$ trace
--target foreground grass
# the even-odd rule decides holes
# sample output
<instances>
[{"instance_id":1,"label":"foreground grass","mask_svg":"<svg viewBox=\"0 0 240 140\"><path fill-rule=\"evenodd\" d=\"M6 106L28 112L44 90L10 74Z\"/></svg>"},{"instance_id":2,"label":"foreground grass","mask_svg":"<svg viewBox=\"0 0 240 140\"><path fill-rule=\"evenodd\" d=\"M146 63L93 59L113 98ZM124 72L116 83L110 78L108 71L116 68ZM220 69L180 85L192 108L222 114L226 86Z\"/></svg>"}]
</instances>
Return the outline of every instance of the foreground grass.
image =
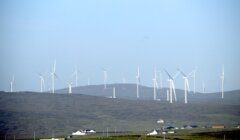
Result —
<instances>
[{"instance_id":1,"label":"foreground grass","mask_svg":"<svg viewBox=\"0 0 240 140\"><path fill-rule=\"evenodd\" d=\"M165 137L166 140L225 140L239 140L240 138L240 130L234 129L236 130L213 130L209 131L195 130L191 131L187 130L179 131L175 134L167 134ZM121 135L117 136L111 136L107 137L99 136L91 136L71 138L74 140L78 140L80 139L83 140L161 140L165 138L161 135L162 136L155 136L137 135Z\"/></svg>"}]
</instances>

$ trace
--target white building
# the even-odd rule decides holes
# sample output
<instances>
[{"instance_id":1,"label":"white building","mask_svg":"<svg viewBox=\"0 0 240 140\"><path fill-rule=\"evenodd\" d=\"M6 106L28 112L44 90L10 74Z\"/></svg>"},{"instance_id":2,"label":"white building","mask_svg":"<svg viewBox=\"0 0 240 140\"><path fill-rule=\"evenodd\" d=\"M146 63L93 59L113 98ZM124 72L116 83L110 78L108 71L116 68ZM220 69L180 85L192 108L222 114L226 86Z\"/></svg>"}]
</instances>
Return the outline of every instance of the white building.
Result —
<instances>
[{"instance_id":1,"label":"white building","mask_svg":"<svg viewBox=\"0 0 240 140\"><path fill-rule=\"evenodd\" d=\"M154 128L153 132L148 133L147 135L151 136L156 135L158 134L156 130Z\"/></svg>"},{"instance_id":2,"label":"white building","mask_svg":"<svg viewBox=\"0 0 240 140\"><path fill-rule=\"evenodd\" d=\"M86 135L86 133L81 131L80 129L80 131L72 132L72 135L75 136L81 136Z\"/></svg>"}]
</instances>

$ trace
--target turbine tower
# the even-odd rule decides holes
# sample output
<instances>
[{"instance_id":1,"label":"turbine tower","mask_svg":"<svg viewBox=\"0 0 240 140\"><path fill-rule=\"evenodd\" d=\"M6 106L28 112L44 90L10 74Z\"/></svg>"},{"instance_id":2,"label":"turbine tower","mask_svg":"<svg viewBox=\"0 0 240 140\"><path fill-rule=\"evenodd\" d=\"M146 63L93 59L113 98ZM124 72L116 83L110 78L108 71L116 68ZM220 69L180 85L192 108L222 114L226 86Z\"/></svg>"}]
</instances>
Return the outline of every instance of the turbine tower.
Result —
<instances>
[{"instance_id":1,"label":"turbine tower","mask_svg":"<svg viewBox=\"0 0 240 140\"><path fill-rule=\"evenodd\" d=\"M111 97L116 98L115 90L115 86L113 89L113 96Z\"/></svg>"},{"instance_id":2,"label":"turbine tower","mask_svg":"<svg viewBox=\"0 0 240 140\"><path fill-rule=\"evenodd\" d=\"M126 78L124 76L122 79L122 83L125 84L126 84Z\"/></svg>"},{"instance_id":3,"label":"turbine tower","mask_svg":"<svg viewBox=\"0 0 240 140\"><path fill-rule=\"evenodd\" d=\"M78 73L79 71L77 66L76 65L75 70L73 74L74 77L75 75L75 87L79 86L78 85Z\"/></svg>"},{"instance_id":4,"label":"turbine tower","mask_svg":"<svg viewBox=\"0 0 240 140\"><path fill-rule=\"evenodd\" d=\"M71 94L72 92L72 84L74 83L70 82L67 82L68 86L68 90L69 88L68 93Z\"/></svg>"},{"instance_id":5,"label":"turbine tower","mask_svg":"<svg viewBox=\"0 0 240 140\"><path fill-rule=\"evenodd\" d=\"M191 73L191 77L193 77L193 83L194 81L193 86L193 91L195 95L196 92L196 88L195 90L196 84L195 85L196 81L196 75L197 67L195 67L195 68Z\"/></svg>"},{"instance_id":6,"label":"turbine tower","mask_svg":"<svg viewBox=\"0 0 240 140\"><path fill-rule=\"evenodd\" d=\"M196 70L194 70L193 73L194 85L194 95L196 93L195 86L195 82L196 74Z\"/></svg>"},{"instance_id":7,"label":"turbine tower","mask_svg":"<svg viewBox=\"0 0 240 140\"><path fill-rule=\"evenodd\" d=\"M171 94L174 94L174 98L176 102L177 101L176 92L175 90L174 79L178 76L179 72L177 72L174 76L173 78L166 70L164 70L168 76L169 78L168 77L169 87L169 96L170 100L169 98L171 104L172 102L173 104L173 96L172 98L173 95Z\"/></svg>"},{"instance_id":8,"label":"turbine tower","mask_svg":"<svg viewBox=\"0 0 240 140\"><path fill-rule=\"evenodd\" d=\"M222 100L224 97L224 66L222 66L222 75L220 76L221 82L221 88L222 96Z\"/></svg>"},{"instance_id":9,"label":"turbine tower","mask_svg":"<svg viewBox=\"0 0 240 140\"><path fill-rule=\"evenodd\" d=\"M41 74L39 74L40 82L40 92L42 93L45 88L44 76Z\"/></svg>"},{"instance_id":10,"label":"turbine tower","mask_svg":"<svg viewBox=\"0 0 240 140\"><path fill-rule=\"evenodd\" d=\"M13 87L15 79L13 74L12 79L10 82L10 92L13 92Z\"/></svg>"},{"instance_id":11,"label":"turbine tower","mask_svg":"<svg viewBox=\"0 0 240 140\"><path fill-rule=\"evenodd\" d=\"M205 84L203 80L202 83L202 93L205 93Z\"/></svg>"},{"instance_id":12,"label":"turbine tower","mask_svg":"<svg viewBox=\"0 0 240 140\"><path fill-rule=\"evenodd\" d=\"M139 98L139 90L140 76L140 70L138 65L136 80L137 78L137 98Z\"/></svg>"},{"instance_id":13,"label":"turbine tower","mask_svg":"<svg viewBox=\"0 0 240 140\"><path fill-rule=\"evenodd\" d=\"M188 103L187 99L187 95L189 90L189 83L188 78L191 74L192 72L187 75L184 73L179 69L178 69L182 75L184 80L184 92L185 90L184 98L184 103L187 104Z\"/></svg>"},{"instance_id":14,"label":"turbine tower","mask_svg":"<svg viewBox=\"0 0 240 140\"><path fill-rule=\"evenodd\" d=\"M90 83L90 78L88 78L87 86L88 85L89 87Z\"/></svg>"},{"instance_id":15,"label":"turbine tower","mask_svg":"<svg viewBox=\"0 0 240 140\"><path fill-rule=\"evenodd\" d=\"M156 96L157 92L156 94L158 86L157 80L157 76L156 67L154 73L154 78L151 80L153 80L153 84L154 96L154 100L158 99L157 98L157 94Z\"/></svg>"},{"instance_id":16,"label":"turbine tower","mask_svg":"<svg viewBox=\"0 0 240 140\"><path fill-rule=\"evenodd\" d=\"M104 79L104 89L108 88L107 87L107 70L105 69L103 69Z\"/></svg>"},{"instance_id":17,"label":"turbine tower","mask_svg":"<svg viewBox=\"0 0 240 140\"><path fill-rule=\"evenodd\" d=\"M55 89L55 81L54 81L57 76L56 73L56 60L55 60L53 68L53 71L51 72L52 84L52 92L54 95Z\"/></svg>"},{"instance_id":18,"label":"turbine tower","mask_svg":"<svg viewBox=\"0 0 240 140\"><path fill-rule=\"evenodd\" d=\"M162 83L162 72L160 70L159 75L159 87L162 91L163 86Z\"/></svg>"},{"instance_id":19,"label":"turbine tower","mask_svg":"<svg viewBox=\"0 0 240 140\"><path fill-rule=\"evenodd\" d=\"M169 90L167 88L167 101L169 101Z\"/></svg>"}]
</instances>

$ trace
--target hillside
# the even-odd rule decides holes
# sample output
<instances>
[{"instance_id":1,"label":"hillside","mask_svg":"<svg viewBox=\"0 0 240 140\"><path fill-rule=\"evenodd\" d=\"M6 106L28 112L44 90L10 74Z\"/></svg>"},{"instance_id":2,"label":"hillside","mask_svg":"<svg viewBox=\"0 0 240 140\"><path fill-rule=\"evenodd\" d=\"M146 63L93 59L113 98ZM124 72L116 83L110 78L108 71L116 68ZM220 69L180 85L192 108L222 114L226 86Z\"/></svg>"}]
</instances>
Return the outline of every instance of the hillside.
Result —
<instances>
[{"instance_id":1,"label":"hillside","mask_svg":"<svg viewBox=\"0 0 240 140\"><path fill-rule=\"evenodd\" d=\"M108 97L112 96L113 92L113 87L115 87L116 91L116 97L120 99L136 100L136 84L109 84L106 89L104 89L104 85L96 85L84 86L74 87L72 88L73 94L80 94L97 96ZM225 97L223 101L221 98L221 93L217 92L218 93L202 93L196 92L196 94L192 93L194 92L189 92L188 98L188 102L191 103L201 103L212 102L224 104L235 105L240 105L240 90L234 90L236 91L231 91L225 92ZM139 94L140 98L137 100L153 100L153 88L151 87L144 86L140 85L139 88ZM167 88L165 88L157 90L157 99L159 99L162 101L166 101L167 97ZM178 89L176 89L176 91L178 102L184 102L184 90ZM68 89L66 88L64 89L57 90L57 93L64 93L64 94L68 93Z\"/></svg>"},{"instance_id":2,"label":"hillside","mask_svg":"<svg viewBox=\"0 0 240 140\"><path fill-rule=\"evenodd\" d=\"M164 101L138 100L113 99L102 97L93 96L78 94L74 94L70 95L66 94L44 94L27 92L29 93L10 93L0 92L0 134L3 139L4 134L11 135L15 134L18 137L32 137L34 129L37 136L42 136L63 135L68 134L79 129L84 129L88 128L95 129L98 131L106 131L107 126L111 132L116 128L119 131L140 131L151 130L159 127L156 121L160 118L164 119L168 125L181 126L185 124L196 124L201 126L221 123L226 125L231 126L240 122L240 110L239 112L240 105L230 105L205 101L207 103L190 103L186 105L180 102L172 104ZM239 99L239 92L231 96Z\"/></svg>"}]
</instances>

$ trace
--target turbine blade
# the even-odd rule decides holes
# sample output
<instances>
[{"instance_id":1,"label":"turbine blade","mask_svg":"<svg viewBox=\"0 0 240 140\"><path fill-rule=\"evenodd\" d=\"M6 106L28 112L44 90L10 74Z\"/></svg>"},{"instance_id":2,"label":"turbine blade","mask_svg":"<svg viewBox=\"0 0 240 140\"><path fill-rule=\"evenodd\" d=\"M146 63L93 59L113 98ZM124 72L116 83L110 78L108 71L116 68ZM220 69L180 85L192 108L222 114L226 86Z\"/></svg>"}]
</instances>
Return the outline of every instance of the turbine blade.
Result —
<instances>
[{"instance_id":1,"label":"turbine blade","mask_svg":"<svg viewBox=\"0 0 240 140\"><path fill-rule=\"evenodd\" d=\"M187 90L190 91L189 84L189 82L187 78L186 80Z\"/></svg>"},{"instance_id":2,"label":"turbine blade","mask_svg":"<svg viewBox=\"0 0 240 140\"><path fill-rule=\"evenodd\" d=\"M157 80L155 80L156 87L158 90L159 86Z\"/></svg>"},{"instance_id":3,"label":"turbine blade","mask_svg":"<svg viewBox=\"0 0 240 140\"><path fill-rule=\"evenodd\" d=\"M58 75L55 73L53 74L55 78L59 79Z\"/></svg>"},{"instance_id":4,"label":"turbine blade","mask_svg":"<svg viewBox=\"0 0 240 140\"><path fill-rule=\"evenodd\" d=\"M173 79L170 74L165 70L167 69L164 69L165 73L168 75L169 79L172 79L173 81Z\"/></svg>"},{"instance_id":5,"label":"turbine blade","mask_svg":"<svg viewBox=\"0 0 240 140\"><path fill-rule=\"evenodd\" d=\"M15 79L14 74L12 78L12 83L14 83Z\"/></svg>"},{"instance_id":6,"label":"turbine blade","mask_svg":"<svg viewBox=\"0 0 240 140\"><path fill-rule=\"evenodd\" d=\"M53 71L55 74L56 68L56 60L54 62Z\"/></svg>"},{"instance_id":7,"label":"turbine blade","mask_svg":"<svg viewBox=\"0 0 240 140\"><path fill-rule=\"evenodd\" d=\"M178 71L185 77L187 77L185 73L183 73L178 67Z\"/></svg>"},{"instance_id":8,"label":"turbine blade","mask_svg":"<svg viewBox=\"0 0 240 140\"><path fill-rule=\"evenodd\" d=\"M137 76L140 77L140 70L139 65L137 71Z\"/></svg>"},{"instance_id":9,"label":"turbine blade","mask_svg":"<svg viewBox=\"0 0 240 140\"><path fill-rule=\"evenodd\" d=\"M178 76L180 72L179 71L174 75L173 79L177 78L177 76Z\"/></svg>"},{"instance_id":10,"label":"turbine blade","mask_svg":"<svg viewBox=\"0 0 240 140\"><path fill-rule=\"evenodd\" d=\"M194 75L195 70L193 70L186 76L188 77L192 77L193 73Z\"/></svg>"}]
</instances>

